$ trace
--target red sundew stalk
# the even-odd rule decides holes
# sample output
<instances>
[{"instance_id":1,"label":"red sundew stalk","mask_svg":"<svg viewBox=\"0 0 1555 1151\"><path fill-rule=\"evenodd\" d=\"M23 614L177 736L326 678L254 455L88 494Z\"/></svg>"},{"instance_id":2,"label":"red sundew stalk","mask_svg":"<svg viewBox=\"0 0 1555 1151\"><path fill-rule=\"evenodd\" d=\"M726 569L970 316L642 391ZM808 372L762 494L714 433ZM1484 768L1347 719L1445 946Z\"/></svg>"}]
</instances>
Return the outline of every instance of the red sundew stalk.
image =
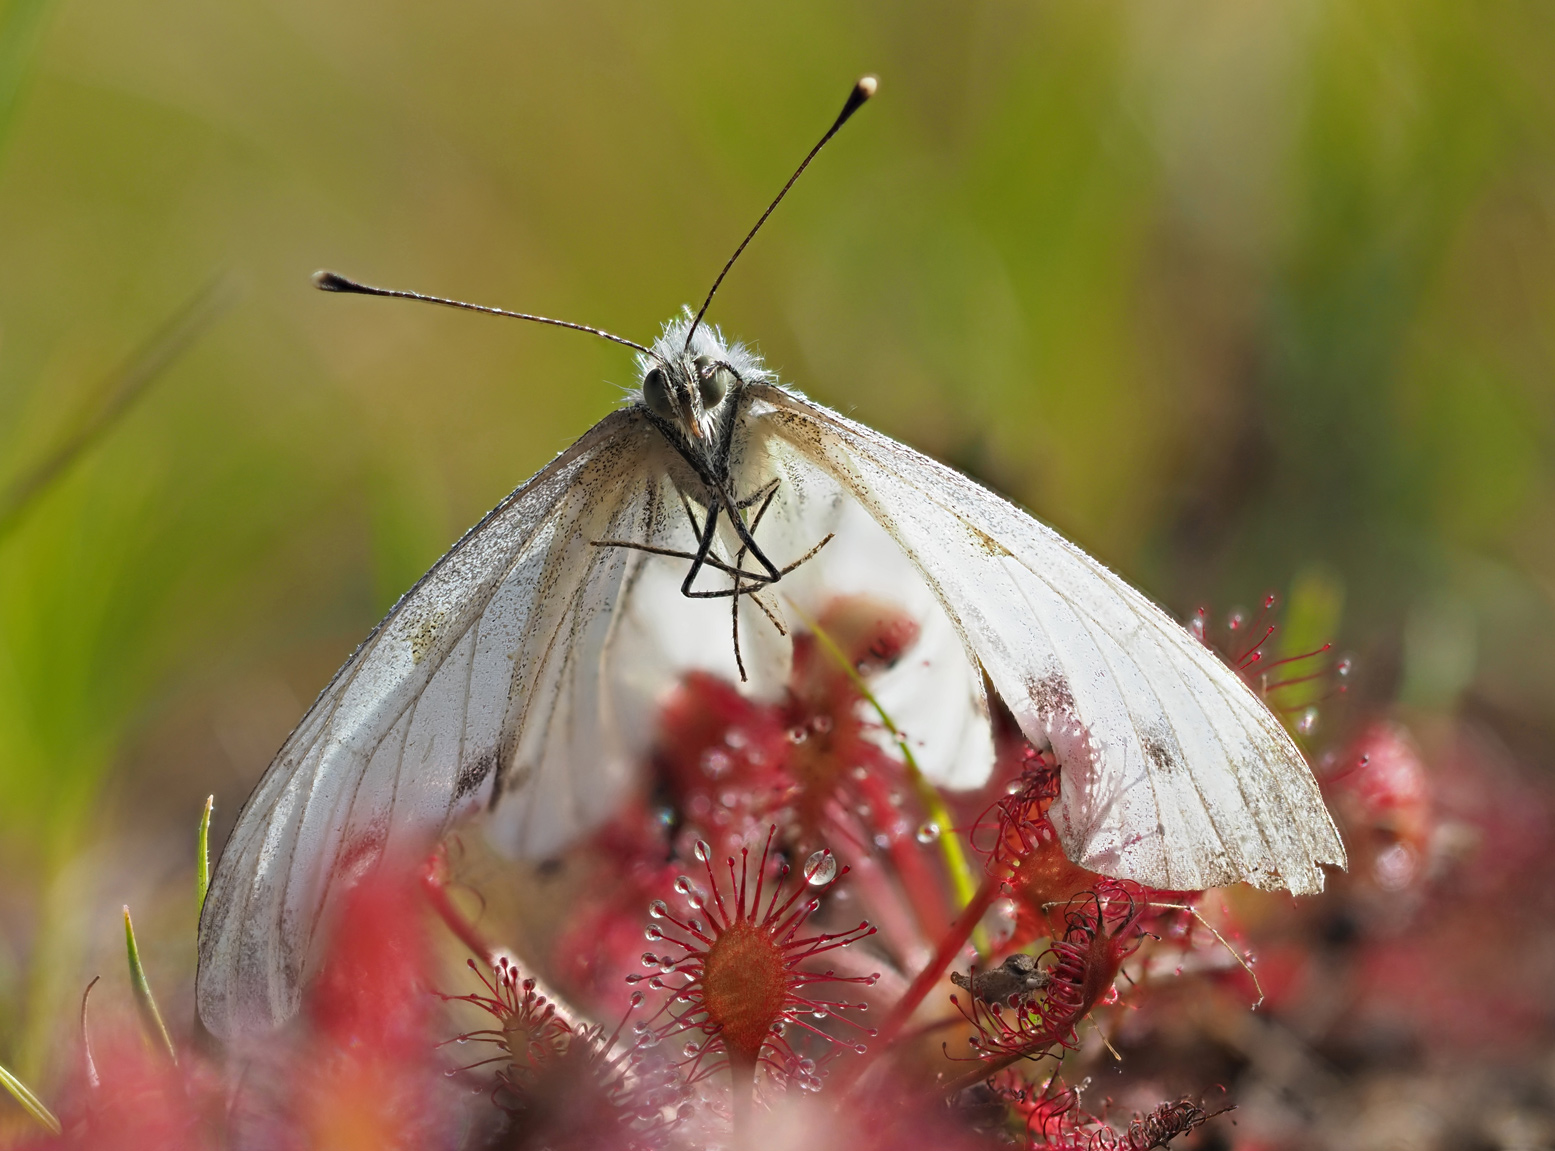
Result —
<instances>
[{"instance_id":1,"label":"red sundew stalk","mask_svg":"<svg viewBox=\"0 0 1555 1151\"><path fill-rule=\"evenodd\" d=\"M886 934L901 952L912 937L931 938L950 914L939 878L928 865L916 841L888 827L871 828L859 812L849 806L844 797L838 796L829 800L823 810L828 837L833 844L840 840L854 849L855 873L861 875L876 850L875 833L887 835L887 852L891 867L878 867L876 899L882 897L881 887L889 888L891 901L903 909L886 924L884 915L877 915ZM871 815L880 808L871 806ZM879 802L884 803L887 797L882 795Z\"/></svg>"},{"instance_id":2,"label":"red sundew stalk","mask_svg":"<svg viewBox=\"0 0 1555 1151\"><path fill-rule=\"evenodd\" d=\"M923 935L929 938L948 915L949 905L938 875L929 866L911 828L905 827L902 815L891 801L890 788L871 771L864 779L857 781L857 790L869 805L872 816L883 816L875 825L876 832L887 837L887 850ZM866 825L870 822L859 817Z\"/></svg>"},{"instance_id":3,"label":"red sundew stalk","mask_svg":"<svg viewBox=\"0 0 1555 1151\"><path fill-rule=\"evenodd\" d=\"M869 850L840 819L840 815L827 814L829 830L836 834L835 847L851 846L856 849L850 869L850 887L871 910L871 921L879 928L883 943L898 956L908 953L917 937L916 917L899 886L893 883L885 868L869 854Z\"/></svg>"},{"instance_id":4,"label":"red sundew stalk","mask_svg":"<svg viewBox=\"0 0 1555 1151\"><path fill-rule=\"evenodd\" d=\"M892 1043L931 989L938 983L1002 889L1007 877L1003 872L987 875L972 901L942 938L934 954L890 1012L879 1030L874 1048L876 1053L883 1051ZM843 1074L841 1087L849 1087L873 1060L867 1060L853 1065L852 1075Z\"/></svg>"},{"instance_id":5,"label":"red sundew stalk","mask_svg":"<svg viewBox=\"0 0 1555 1151\"><path fill-rule=\"evenodd\" d=\"M446 864L439 853L428 859L422 877L422 889L427 900L437 915L466 948L481 959L487 967L495 969L499 962L498 949L484 937L463 912L455 906L449 895L445 875Z\"/></svg>"},{"instance_id":6,"label":"red sundew stalk","mask_svg":"<svg viewBox=\"0 0 1555 1151\"><path fill-rule=\"evenodd\" d=\"M1261 671L1266 674L1275 668L1289 664L1313 659L1328 652L1332 649L1332 642L1322 644L1320 648L1300 654L1285 657L1265 666ZM1326 674L1324 671L1315 674Z\"/></svg>"}]
</instances>

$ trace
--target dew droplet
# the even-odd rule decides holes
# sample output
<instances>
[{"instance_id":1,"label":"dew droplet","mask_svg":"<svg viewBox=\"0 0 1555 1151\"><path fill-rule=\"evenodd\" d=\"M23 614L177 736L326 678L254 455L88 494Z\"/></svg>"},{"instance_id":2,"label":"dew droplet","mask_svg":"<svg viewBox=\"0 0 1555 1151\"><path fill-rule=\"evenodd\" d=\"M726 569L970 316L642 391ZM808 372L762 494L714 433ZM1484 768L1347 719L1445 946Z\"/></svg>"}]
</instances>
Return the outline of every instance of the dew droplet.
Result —
<instances>
[{"instance_id":1,"label":"dew droplet","mask_svg":"<svg viewBox=\"0 0 1555 1151\"><path fill-rule=\"evenodd\" d=\"M675 890L683 895L689 895L694 891L694 886L689 877L682 875L677 877L674 884Z\"/></svg>"},{"instance_id":2,"label":"dew droplet","mask_svg":"<svg viewBox=\"0 0 1555 1151\"><path fill-rule=\"evenodd\" d=\"M709 844L704 840L698 840L695 845L694 850L695 857L701 862L706 863L711 859L711 849Z\"/></svg>"},{"instance_id":3,"label":"dew droplet","mask_svg":"<svg viewBox=\"0 0 1555 1151\"><path fill-rule=\"evenodd\" d=\"M890 837L883 833L873 836L873 844L877 849L884 850L890 846Z\"/></svg>"},{"instance_id":4,"label":"dew droplet","mask_svg":"<svg viewBox=\"0 0 1555 1151\"><path fill-rule=\"evenodd\" d=\"M856 765L850 769L849 773L854 780L862 781L868 778L869 772L867 767L860 765Z\"/></svg>"},{"instance_id":5,"label":"dew droplet","mask_svg":"<svg viewBox=\"0 0 1555 1151\"><path fill-rule=\"evenodd\" d=\"M831 716L822 714L815 717L811 722L810 726L815 733L824 735L830 732L833 727L833 720Z\"/></svg>"},{"instance_id":6,"label":"dew droplet","mask_svg":"<svg viewBox=\"0 0 1555 1151\"><path fill-rule=\"evenodd\" d=\"M788 729L786 733L787 738L791 743L796 744L804 742L808 736L808 732L805 727L797 725Z\"/></svg>"},{"instance_id":7,"label":"dew droplet","mask_svg":"<svg viewBox=\"0 0 1555 1151\"><path fill-rule=\"evenodd\" d=\"M1349 657L1343 657L1335 664L1335 671L1338 676L1343 677L1350 675L1353 669L1353 660Z\"/></svg>"},{"instance_id":8,"label":"dew droplet","mask_svg":"<svg viewBox=\"0 0 1555 1151\"><path fill-rule=\"evenodd\" d=\"M920 824L915 833L915 837L919 843L926 844L936 841L940 836L941 830L937 823L931 821Z\"/></svg>"},{"instance_id":9,"label":"dew droplet","mask_svg":"<svg viewBox=\"0 0 1555 1151\"><path fill-rule=\"evenodd\" d=\"M1311 734L1317 729L1319 716L1318 709L1314 707L1309 707L1301 715L1297 721L1296 726L1298 733L1305 736Z\"/></svg>"},{"instance_id":10,"label":"dew droplet","mask_svg":"<svg viewBox=\"0 0 1555 1151\"><path fill-rule=\"evenodd\" d=\"M806 862L803 873L807 883L813 886L821 886L830 882L835 878L838 869L836 859L828 850L823 849L812 854Z\"/></svg>"},{"instance_id":11,"label":"dew droplet","mask_svg":"<svg viewBox=\"0 0 1555 1151\"><path fill-rule=\"evenodd\" d=\"M682 1049L683 1055L688 1058L694 1057L698 1052L698 1045L694 1042L687 1042Z\"/></svg>"},{"instance_id":12,"label":"dew droplet","mask_svg":"<svg viewBox=\"0 0 1555 1151\"><path fill-rule=\"evenodd\" d=\"M644 937L650 941L657 941L663 939L663 934L659 927L655 925L650 925L644 929Z\"/></svg>"},{"instance_id":13,"label":"dew droplet","mask_svg":"<svg viewBox=\"0 0 1555 1151\"><path fill-rule=\"evenodd\" d=\"M738 750L743 748L749 743L749 738L743 730L735 728L730 730L725 734L724 741L730 748Z\"/></svg>"},{"instance_id":14,"label":"dew droplet","mask_svg":"<svg viewBox=\"0 0 1555 1151\"><path fill-rule=\"evenodd\" d=\"M659 962L658 958L654 953L644 952L641 957L642 964L647 967L657 967Z\"/></svg>"},{"instance_id":15,"label":"dew droplet","mask_svg":"<svg viewBox=\"0 0 1555 1151\"><path fill-rule=\"evenodd\" d=\"M993 943L998 944L1005 942L1013 935L1016 925L1016 905L1012 899L1005 898L995 901L983 918L982 925Z\"/></svg>"},{"instance_id":16,"label":"dew droplet","mask_svg":"<svg viewBox=\"0 0 1555 1151\"><path fill-rule=\"evenodd\" d=\"M1227 619L1227 626L1229 630L1236 631L1241 627L1245 620L1245 616L1241 610L1234 610L1229 615Z\"/></svg>"},{"instance_id":17,"label":"dew droplet","mask_svg":"<svg viewBox=\"0 0 1555 1151\"><path fill-rule=\"evenodd\" d=\"M668 908L666 903L661 900L655 900L650 903L648 910L650 917L657 919L664 918L668 913Z\"/></svg>"}]
</instances>

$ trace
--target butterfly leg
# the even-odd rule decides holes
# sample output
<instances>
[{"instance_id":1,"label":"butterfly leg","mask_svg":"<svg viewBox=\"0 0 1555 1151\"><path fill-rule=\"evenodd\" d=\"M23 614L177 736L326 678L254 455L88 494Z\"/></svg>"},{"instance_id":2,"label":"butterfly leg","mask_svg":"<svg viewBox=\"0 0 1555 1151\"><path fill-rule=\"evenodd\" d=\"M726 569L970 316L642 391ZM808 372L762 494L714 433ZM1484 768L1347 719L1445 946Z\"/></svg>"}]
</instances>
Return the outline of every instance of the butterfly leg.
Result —
<instances>
[{"instance_id":1,"label":"butterfly leg","mask_svg":"<svg viewBox=\"0 0 1555 1151\"><path fill-rule=\"evenodd\" d=\"M724 489L717 494L722 497L724 507L728 509L727 516L744 549L748 549L750 554L765 570L765 578L758 581L765 583L777 582L782 577L779 569L764 553L754 539L751 527L747 527L744 521L738 513L739 503ZM761 510L764 511L775 495L777 488L775 483L766 496Z\"/></svg>"},{"instance_id":2,"label":"butterfly leg","mask_svg":"<svg viewBox=\"0 0 1555 1151\"><path fill-rule=\"evenodd\" d=\"M733 649L741 682L747 682L748 678L740 649L739 634L739 607L744 571L743 563L748 549L742 546L734 557L731 596L731 626ZM748 508L760 497L761 503L750 524L752 533L759 525L777 492L780 483L775 477L763 490L758 491L742 503L734 505L739 511ZM772 613L757 597L757 590L753 587L748 593L778 629L780 635L785 634L784 630L773 617Z\"/></svg>"},{"instance_id":3,"label":"butterfly leg","mask_svg":"<svg viewBox=\"0 0 1555 1151\"><path fill-rule=\"evenodd\" d=\"M703 567L710 560L710 552L715 536L720 509L719 498L716 494L710 501L699 538L697 552L691 557L691 565L681 585L681 594L689 598L699 598L690 588Z\"/></svg>"}]
</instances>

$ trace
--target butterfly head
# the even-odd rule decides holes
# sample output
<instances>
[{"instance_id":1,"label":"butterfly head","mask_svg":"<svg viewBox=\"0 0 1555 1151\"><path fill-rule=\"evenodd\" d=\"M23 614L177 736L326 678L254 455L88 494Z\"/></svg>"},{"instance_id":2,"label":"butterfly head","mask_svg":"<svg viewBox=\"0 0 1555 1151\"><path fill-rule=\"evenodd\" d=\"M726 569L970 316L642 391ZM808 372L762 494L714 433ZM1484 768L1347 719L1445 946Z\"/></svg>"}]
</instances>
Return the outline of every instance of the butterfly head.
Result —
<instances>
[{"instance_id":1,"label":"butterfly head","mask_svg":"<svg viewBox=\"0 0 1555 1151\"><path fill-rule=\"evenodd\" d=\"M718 438L717 432L742 385L769 378L758 359L739 343L726 343L716 328L703 324L693 333L690 346L686 345L690 314L669 323L647 354L638 357L641 401L653 415L679 433L687 444L709 448Z\"/></svg>"},{"instance_id":2,"label":"butterfly head","mask_svg":"<svg viewBox=\"0 0 1555 1151\"><path fill-rule=\"evenodd\" d=\"M655 356L644 373L641 384L643 403L658 417L673 426L692 442L711 438L719 409L736 381L736 375L732 366L712 355L690 353L661 359Z\"/></svg>"}]
</instances>

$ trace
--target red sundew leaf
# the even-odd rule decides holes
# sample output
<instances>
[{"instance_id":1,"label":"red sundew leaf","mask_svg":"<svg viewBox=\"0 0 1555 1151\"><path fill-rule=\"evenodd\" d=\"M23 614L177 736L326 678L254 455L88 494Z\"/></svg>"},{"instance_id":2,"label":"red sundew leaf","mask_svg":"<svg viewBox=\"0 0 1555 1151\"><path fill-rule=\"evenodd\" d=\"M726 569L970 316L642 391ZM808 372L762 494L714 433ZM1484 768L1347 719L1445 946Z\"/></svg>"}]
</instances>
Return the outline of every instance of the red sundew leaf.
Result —
<instances>
[{"instance_id":1,"label":"red sundew leaf","mask_svg":"<svg viewBox=\"0 0 1555 1151\"><path fill-rule=\"evenodd\" d=\"M418 1055L425 1050L430 999L427 993L430 954L419 883L414 870L397 871L384 864L350 890L336 922L323 966L308 995L307 1016L321 1040L341 1047L366 1046L392 1058Z\"/></svg>"},{"instance_id":2,"label":"red sundew leaf","mask_svg":"<svg viewBox=\"0 0 1555 1151\"><path fill-rule=\"evenodd\" d=\"M386 861L361 880L346 896L332 932L321 971L308 993L304 1011L312 1030L307 1044L294 1057L309 1073L294 1079L289 1107L309 1146L361 1151L444 1146L450 1141L442 1135L450 1123L443 1070L434 1061L429 939L418 864L397 867Z\"/></svg>"},{"instance_id":3,"label":"red sundew leaf","mask_svg":"<svg viewBox=\"0 0 1555 1151\"><path fill-rule=\"evenodd\" d=\"M654 757L655 774L667 798L679 814L711 835L718 831L712 817L722 811L722 827L738 833L737 824L781 804L792 781L784 769L794 747L787 733L788 724L781 707L748 700L731 684L703 672L691 672L675 687L660 709Z\"/></svg>"}]
</instances>

